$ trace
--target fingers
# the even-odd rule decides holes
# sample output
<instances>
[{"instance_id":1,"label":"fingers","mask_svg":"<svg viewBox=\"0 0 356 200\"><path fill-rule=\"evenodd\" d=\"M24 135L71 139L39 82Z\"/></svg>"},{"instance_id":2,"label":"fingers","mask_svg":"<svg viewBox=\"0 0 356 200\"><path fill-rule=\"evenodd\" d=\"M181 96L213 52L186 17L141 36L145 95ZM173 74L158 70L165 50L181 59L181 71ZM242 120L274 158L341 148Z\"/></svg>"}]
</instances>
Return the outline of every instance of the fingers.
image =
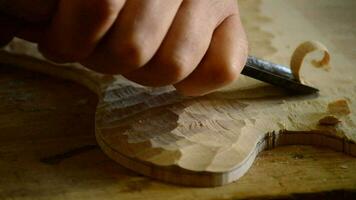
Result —
<instances>
[{"instance_id":1,"label":"fingers","mask_svg":"<svg viewBox=\"0 0 356 200\"><path fill-rule=\"evenodd\" d=\"M218 88L226 85L234 81L240 73L243 68L247 58L248 49L246 36L241 23L240 19L238 15L232 15L226 19L215 31L208 51L200 65L185 79L175 85L176 89L181 93L188 96L193 96L202 95Z\"/></svg>"},{"instance_id":2,"label":"fingers","mask_svg":"<svg viewBox=\"0 0 356 200\"><path fill-rule=\"evenodd\" d=\"M31 38L35 41L39 40L39 48L46 57L56 62L67 62L78 61L86 66L99 72L110 73L120 73L129 79L143 85L154 86L160 86L172 84L183 94L192 96L204 94L229 83L236 79L243 67L247 57L247 41L238 14L236 0L147 0L59 0L58 9L51 22L50 27L46 28L42 36L43 29L25 29L18 32L27 37Z\"/></svg>"},{"instance_id":3,"label":"fingers","mask_svg":"<svg viewBox=\"0 0 356 200\"><path fill-rule=\"evenodd\" d=\"M161 44L183 0L131 0L126 2L125 6L121 11L115 24L109 34L106 41L100 46L90 58L84 61L85 64L98 71L109 73L126 73L134 70L146 64L153 56Z\"/></svg>"},{"instance_id":4,"label":"fingers","mask_svg":"<svg viewBox=\"0 0 356 200\"><path fill-rule=\"evenodd\" d=\"M142 85L157 86L169 85L180 81L190 74L199 63L208 49L213 32L218 23L224 18L227 13L224 1L209 1L209 4L204 0L188 0L183 2L170 29L158 51L149 63L143 67L131 73L125 75L125 77Z\"/></svg>"},{"instance_id":5,"label":"fingers","mask_svg":"<svg viewBox=\"0 0 356 200\"><path fill-rule=\"evenodd\" d=\"M67 62L80 60L89 56L96 46L99 41L113 24L116 19L117 15L124 4L125 0L61 0L58 4L58 9L52 20L52 22L49 28L46 32L43 39L40 41L39 46L40 51L47 57L58 62Z\"/></svg>"}]
</instances>

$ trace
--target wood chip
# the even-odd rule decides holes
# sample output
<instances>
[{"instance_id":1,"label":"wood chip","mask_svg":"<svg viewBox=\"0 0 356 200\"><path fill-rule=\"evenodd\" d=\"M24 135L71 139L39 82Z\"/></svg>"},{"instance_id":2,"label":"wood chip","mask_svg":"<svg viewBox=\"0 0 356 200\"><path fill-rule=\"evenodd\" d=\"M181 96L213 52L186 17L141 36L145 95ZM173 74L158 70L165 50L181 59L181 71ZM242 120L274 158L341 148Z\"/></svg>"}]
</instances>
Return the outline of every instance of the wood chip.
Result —
<instances>
[{"instance_id":1,"label":"wood chip","mask_svg":"<svg viewBox=\"0 0 356 200\"><path fill-rule=\"evenodd\" d=\"M324 55L322 59L320 60L314 60L313 62L315 66L320 67L328 65L328 64L330 60L330 55L328 50L324 45L319 42L315 41L308 41L299 45L294 52L292 56L290 66L291 66L291 70L294 76L297 80L301 81L300 76L300 70L304 59L307 55L308 54L315 51L323 51Z\"/></svg>"},{"instance_id":2,"label":"wood chip","mask_svg":"<svg viewBox=\"0 0 356 200\"><path fill-rule=\"evenodd\" d=\"M327 116L319 120L319 125L328 126L334 126L341 122L339 119L333 116Z\"/></svg>"},{"instance_id":3,"label":"wood chip","mask_svg":"<svg viewBox=\"0 0 356 200\"><path fill-rule=\"evenodd\" d=\"M341 100L337 100L328 104L328 111L333 114L346 115L350 114L351 113L350 109L348 105L348 102L344 99L339 99Z\"/></svg>"}]
</instances>

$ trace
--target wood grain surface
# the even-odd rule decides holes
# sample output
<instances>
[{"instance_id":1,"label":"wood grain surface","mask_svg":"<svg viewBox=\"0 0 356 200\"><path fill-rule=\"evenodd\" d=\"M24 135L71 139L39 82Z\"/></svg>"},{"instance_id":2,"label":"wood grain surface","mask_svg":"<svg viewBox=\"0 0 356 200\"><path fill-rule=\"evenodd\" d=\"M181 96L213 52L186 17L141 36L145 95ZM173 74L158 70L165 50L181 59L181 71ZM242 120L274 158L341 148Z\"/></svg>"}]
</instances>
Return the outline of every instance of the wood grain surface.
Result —
<instances>
[{"instance_id":1,"label":"wood grain surface","mask_svg":"<svg viewBox=\"0 0 356 200\"><path fill-rule=\"evenodd\" d=\"M63 85L63 81L57 81L57 89L53 86L52 79L47 79L40 75L35 75L36 78L31 77L31 73L14 70L9 66L2 67L4 74L10 75L2 80L4 87L4 99L8 98L8 101L4 101L4 111L1 129L2 142L3 142L1 154L2 158L1 171L5 175L5 179L1 179L0 196L4 198L21 197L33 199L45 198L64 198L69 197L74 198L79 194L81 198L91 195L99 194L103 198L133 197L139 198L145 191L141 189L126 192L126 194L117 187L125 185L125 177L122 183L119 171L128 172L114 165L107 160L105 161L110 167L103 171L97 170L96 165L85 164L85 155L88 155L87 162L99 162L100 158L95 157L95 153L101 155L95 145L93 145L92 135L87 135L81 138L81 131L82 127L75 129L76 125L80 125L81 120L85 120L85 117L80 116L74 116L74 119L64 119L63 123L58 117L76 111L71 106L75 99L72 95L66 96L70 91L75 88L74 84L67 83L67 87L62 87L63 97L59 89ZM303 173L299 174L295 177L288 175L288 170L291 166L296 167L301 160L308 160L303 152L314 151L314 157L323 155L322 150L306 147L290 147L290 151L300 151L303 153L290 154L287 148L283 148L280 155L285 157L287 164L283 166L279 161L280 166L271 167L277 173L287 172L278 178L279 182L286 175L286 182L279 185L280 189L271 190L268 186L261 190L260 185L265 182L272 184L266 176L270 177L266 171L268 167L264 165L260 174L256 172L250 176L250 172L244 177L252 176L257 176L254 178L266 178L253 181L249 183L243 181L243 178L238 182L228 186L212 189L197 189L183 188L161 184L141 177L137 179L144 180L141 186L145 186L158 185L153 187L153 192L146 189L146 195L151 195L152 198L159 197L163 199L172 196L178 199L193 199L197 197L209 199L218 199L241 198L276 195L290 195L294 193L319 192L327 190L354 189L355 185L355 179L352 175L352 166L354 166L354 159L332 152L326 151L329 155L336 159L340 158L345 159L339 163L335 160L332 162L311 162L311 167L301 166L302 171L311 170L310 176L318 174L311 182L316 183L313 187L304 185L307 179L303 180ZM60 182L59 176L64 163L78 157L80 159L72 162L72 167L77 168L76 171L69 167L68 171L64 170L64 179ZM33 91L46 89L42 96L36 93L31 97L21 96L21 91L28 87ZM90 176L95 174L90 191L84 188L90 188L85 179L85 166L89 169L96 169L86 174ZM260 45L256 54L266 48L266 52L273 52L273 45ZM16 85L16 79L24 79L30 82L26 84L20 84ZM82 105L86 105L91 101L79 100L79 105L72 106L78 108ZM278 6L269 1L261 6ZM51 115L55 116L51 124L47 121ZM135 178L133 174L129 174L126 179ZM346 172L350 172L350 174L344 174L341 178L335 175L339 175ZM22 73L27 74L23 77L15 77ZM78 88L72 91L74 94L81 90ZM31 81L37 81L37 85L35 84L31 86ZM52 150L46 146L53 143ZM15 78L15 83L6 84ZM26 111L31 113L26 120ZM252 45L262 41L251 41ZM274 151L278 157L280 149ZM312 165L316 165L317 169L314 172ZM136 187L141 183L135 183L131 186ZM82 126L87 128L88 120ZM289 189L282 185L294 186ZM247 183L245 187L236 185ZM255 4L245 4L247 10L249 5L250 6ZM282 153L288 152L291 158ZM260 158L255 164L258 168ZM295 6L292 2L286 6ZM39 101L37 105L32 103L36 103L36 97ZM95 184L95 180L99 180L97 181L102 184ZM62 109L60 105L67 103ZM252 25L248 30L254 30ZM329 169L324 173L323 168ZM22 190L15 187L20 185ZM63 133L70 133L74 135L67 135ZM81 110L77 113L86 113ZM265 37L263 41L269 41ZM46 85L46 81L52 82ZM52 100L54 101L55 106L52 105ZM14 173L6 173L11 170ZM293 179L301 179L301 181L297 181ZM352 195L352 191L346 194ZM351 162L349 166L347 159ZM293 185L294 182L300 186ZM332 178L329 178L327 171ZM319 177L326 177L324 180ZM297 3L297 7L302 5ZM346 51L344 55L349 55ZM25 98L35 98L31 100ZM10 183L15 180L15 184ZM241 188L245 188L245 191L241 190ZM36 193L41 194L36 197ZM27 75L31 78L26 79ZM53 91L52 99L50 97ZM23 133L18 136L17 133ZM64 150L59 153L58 150ZM263 32L267 36L267 32ZM38 77L42 77L39 81ZM24 105L25 110L22 109ZM82 108L88 110L88 108Z\"/></svg>"}]
</instances>

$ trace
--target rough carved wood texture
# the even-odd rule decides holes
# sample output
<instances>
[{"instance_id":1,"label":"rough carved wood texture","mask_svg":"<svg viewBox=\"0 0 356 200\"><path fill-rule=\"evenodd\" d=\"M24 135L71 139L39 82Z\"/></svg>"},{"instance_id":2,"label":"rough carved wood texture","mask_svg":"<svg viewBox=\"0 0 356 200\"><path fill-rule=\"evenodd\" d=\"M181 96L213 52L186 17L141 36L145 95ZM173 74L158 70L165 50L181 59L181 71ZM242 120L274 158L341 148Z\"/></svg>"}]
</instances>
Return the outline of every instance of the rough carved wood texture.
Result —
<instances>
[{"instance_id":1,"label":"rough carved wood texture","mask_svg":"<svg viewBox=\"0 0 356 200\"><path fill-rule=\"evenodd\" d=\"M104 150L113 158L121 163L141 172L164 180L193 185L217 185L227 183L239 177L248 169L260 147L272 147L279 144L300 143L317 144L353 154L355 151L351 141L355 141L354 130L355 116L352 112L354 105L355 89L352 80L347 80L342 72L352 71L345 59L340 54L333 54L333 58L343 65L337 72L333 63L330 71L314 70L312 66L305 68L305 79L322 90L320 97L290 97L275 88L242 78L233 86L227 89L202 98L191 99L168 105L166 101L172 99L171 94L157 95L161 90L150 91L121 81L112 85L110 77L102 87L93 87L97 82L90 83L80 80L78 81L92 89L103 88L104 92L98 105L97 120L97 138ZM351 110L351 114L337 114L342 123L336 127L321 127L317 125L319 120L327 115L332 114L328 109L328 104L338 99L345 99ZM291 137L278 140L278 134L269 134L266 139L266 133L283 129L292 130L286 134ZM96 80L103 77L88 75L90 80ZM336 84L331 85L329 80L333 80ZM329 141L330 137L340 138ZM269 43L265 48L272 48ZM109 79L110 87L106 86ZM266 34L262 30L261 35ZM173 93L173 99L177 97ZM324 137L325 133L330 135Z\"/></svg>"}]
</instances>

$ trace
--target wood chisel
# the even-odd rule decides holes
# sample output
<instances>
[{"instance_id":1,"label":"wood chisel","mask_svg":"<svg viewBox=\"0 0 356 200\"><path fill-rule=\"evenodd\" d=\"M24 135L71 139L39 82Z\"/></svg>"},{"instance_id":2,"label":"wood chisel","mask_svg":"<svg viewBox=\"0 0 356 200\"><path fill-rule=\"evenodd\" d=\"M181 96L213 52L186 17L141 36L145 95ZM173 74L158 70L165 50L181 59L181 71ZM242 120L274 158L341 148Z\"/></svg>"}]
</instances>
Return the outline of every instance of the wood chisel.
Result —
<instances>
[{"instance_id":1,"label":"wood chisel","mask_svg":"<svg viewBox=\"0 0 356 200\"><path fill-rule=\"evenodd\" d=\"M299 80L295 79L291 71L288 67L278 64L273 63L251 56L249 56L245 65L241 73L252 78L266 82L271 84L285 89L288 91L298 94L310 94L317 93L319 90L313 87L302 84Z\"/></svg>"},{"instance_id":2,"label":"wood chisel","mask_svg":"<svg viewBox=\"0 0 356 200\"><path fill-rule=\"evenodd\" d=\"M288 67L257 58L249 55L247 61L241 73L242 74L247 76L276 86L284 89L292 94L296 94L305 95L317 93L319 90L313 87L309 86L303 84L294 77L292 71ZM147 107L154 107L159 106L154 102L160 102L161 107L165 101L164 105L167 105L178 102L182 100L191 99L192 97L183 96L175 90L167 89L170 91L163 90L160 88L152 88L151 94L156 94L156 99L153 101L145 102L150 105ZM161 100L157 100L158 97Z\"/></svg>"}]
</instances>

